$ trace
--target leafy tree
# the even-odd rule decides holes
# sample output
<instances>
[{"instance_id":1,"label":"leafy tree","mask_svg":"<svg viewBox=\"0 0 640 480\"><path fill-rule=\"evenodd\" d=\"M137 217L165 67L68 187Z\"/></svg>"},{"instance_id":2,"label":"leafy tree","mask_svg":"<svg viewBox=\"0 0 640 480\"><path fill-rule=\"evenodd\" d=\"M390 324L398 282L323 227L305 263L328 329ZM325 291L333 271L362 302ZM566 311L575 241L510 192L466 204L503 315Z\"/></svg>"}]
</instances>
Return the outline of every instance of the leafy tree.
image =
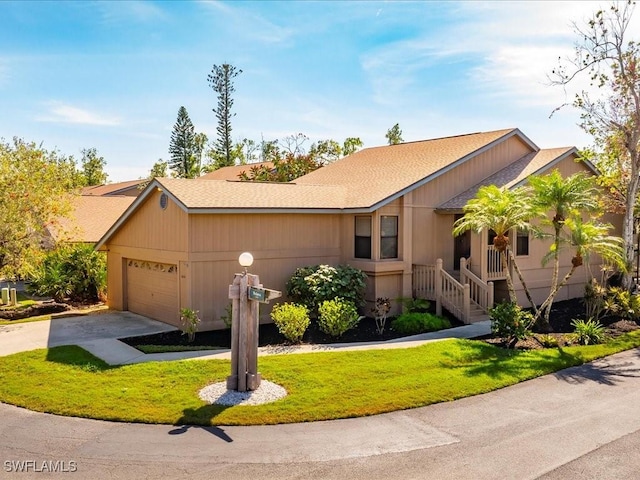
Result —
<instances>
[{"instance_id":1,"label":"leafy tree","mask_svg":"<svg viewBox=\"0 0 640 480\"><path fill-rule=\"evenodd\" d=\"M404 141L402 137L402 131L399 126L399 123L397 123L389 129L385 135L385 139L386 137L389 145L394 145L402 143Z\"/></svg>"},{"instance_id":2,"label":"leafy tree","mask_svg":"<svg viewBox=\"0 0 640 480\"><path fill-rule=\"evenodd\" d=\"M200 161L203 145L199 145L198 141L203 139L195 133L195 129L184 106L179 107L176 123L173 128L170 141L169 151L171 158L169 166L178 178L195 178L199 176L201 168Z\"/></svg>"},{"instance_id":3,"label":"leafy tree","mask_svg":"<svg viewBox=\"0 0 640 480\"><path fill-rule=\"evenodd\" d=\"M138 190L143 190L153 179L157 177L162 178L168 177L168 171L167 173L168 166L168 162L159 159L152 167L149 174L146 178L144 182L141 182L138 186Z\"/></svg>"},{"instance_id":4,"label":"leafy tree","mask_svg":"<svg viewBox=\"0 0 640 480\"><path fill-rule=\"evenodd\" d=\"M169 176L167 170L168 166L168 162L159 159L152 167L148 178L151 180L157 177L164 178Z\"/></svg>"},{"instance_id":5,"label":"leafy tree","mask_svg":"<svg viewBox=\"0 0 640 480\"><path fill-rule=\"evenodd\" d=\"M211 87L218 95L218 102L216 108L213 109L218 120L217 132L218 136L214 146L216 157L220 162L219 166L229 166L234 165L234 159L232 153L233 144L231 134L232 129L231 124L231 118L235 115L231 111L234 101L232 95L235 90L233 79L243 71L230 64L223 64L221 65L213 65L211 73L208 76L208 81Z\"/></svg>"},{"instance_id":6,"label":"leafy tree","mask_svg":"<svg viewBox=\"0 0 640 480\"><path fill-rule=\"evenodd\" d=\"M0 141L0 219L0 277L14 278L20 276L29 276L42 253L41 243L46 235L47 227L56 223L56 219L67 214L70 207L68 194L76 185L70 166L73 162L55 152L49 152L34 143L28 143L15 137L12 143Z\"/></svg>"},{"instance_id":7,"label":"leafy tree","mask_svg":"<svg viewBox=\"0 0 640 480\"><path fill-rule=\"evenodd\" d=\"M363 146L363 143L361 139L357 137L347 137L342 145L336 141L331 139L318 141L311 146L309 153L317 158L318 162L324 165L330 163L353 153Z\"/></svg>"},{"instance_id":8,"label":"leafy tree","mask_svg":"<svg viewBox=\"0 0 640 480\"><path fill-rule=\"evenodd\" d=\"M304 155L295 155L288 152L283 158L277 157L272 159L273 167L269 167L262 164L250 166L249 170L241 172L239 176L240 180L247 181L289 182L323 166L318 162L314 156L308 154Z\"/></svg>"},{"instance_id":9,"label":"leafy tree","mask_svg":"<svg viewBox=\"0 0 640 480\"><path fill-rule=\"evenodd\" d=\"M91 186L102 185L106 183L108 176L104 170L106 163L105 159L101 156L98 156L96 148L81 149L82 157L81 162L83 182L84 186Z\"/></svg>"},{"instance_id":10,"label":"leafy tree","mask_svg":"<svg viewBox=\"0 0 640 480\"><path fill-rule=\"evenodd\" d=\"M640 188L640 70L638 66L640 59L640 44L626 38L634 7L632 2L627 2L621 7L615 2L606 10L598 10L582 28L574 24L574 30L579 39L575 46L575 53L572 59L560 60L560 64L551 74L552 84L566 86L579 77L588 77L591 85L590 91L583 90L576 95L572 104L581 114L581 127L594 137L597 154L596 161L603 171L604 184L609 192L613 193L623 213L622 235L627 265L631 265L634 255L634 213ZM623 285L630 290L633 276L627 271L623 277Z\"/></svg>"}]
</instances>

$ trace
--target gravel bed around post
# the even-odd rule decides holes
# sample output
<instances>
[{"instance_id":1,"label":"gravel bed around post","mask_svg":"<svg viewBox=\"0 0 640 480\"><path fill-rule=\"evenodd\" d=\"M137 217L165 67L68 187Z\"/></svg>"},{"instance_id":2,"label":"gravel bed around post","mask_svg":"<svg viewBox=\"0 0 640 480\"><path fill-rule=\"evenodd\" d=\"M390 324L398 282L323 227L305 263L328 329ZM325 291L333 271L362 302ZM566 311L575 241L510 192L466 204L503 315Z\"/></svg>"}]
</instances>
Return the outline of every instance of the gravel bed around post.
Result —
<instances>
[{"instance_id":1,"label":"gravel bed around post","mask_svg":"<svg viewBox=\"0 0 640 480\"><path fill-rule=\"evenodd\" d=\"M242 405L259 405L273 402L285 397L287 393L283 387L268 381L262 380L258 389L252 391L240 392L227 389L226 382L220 382L206 386L199 393L200 399L211 404L218 404L227 406Z\"/></svg>"}]
</instances>

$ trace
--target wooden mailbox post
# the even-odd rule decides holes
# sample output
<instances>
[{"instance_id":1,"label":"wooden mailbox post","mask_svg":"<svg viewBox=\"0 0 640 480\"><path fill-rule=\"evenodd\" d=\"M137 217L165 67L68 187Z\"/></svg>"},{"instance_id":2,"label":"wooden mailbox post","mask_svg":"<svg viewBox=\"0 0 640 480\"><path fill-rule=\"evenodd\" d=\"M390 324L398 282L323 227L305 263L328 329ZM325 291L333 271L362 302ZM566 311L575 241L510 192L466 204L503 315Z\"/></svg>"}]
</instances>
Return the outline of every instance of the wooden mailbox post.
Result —
<instances>
[{"instance_id":1,"label":"wooden mailbox post","mask_svg":"<svg viewBox=\"0 0 640 480\"><path fill-rule=\"evenodd\" d=\"M259 303L268 303L270 299L281 297L281 292L263 288L259 281L258 275L250 274L246 272L239 274L235 274L233 282L229 287L229 297L232 301L231 354L231 374L227 379L227 389L243 392L256 390L260 384L261 378L257 368L258 348Z\"/></svg>"}]
</instances>

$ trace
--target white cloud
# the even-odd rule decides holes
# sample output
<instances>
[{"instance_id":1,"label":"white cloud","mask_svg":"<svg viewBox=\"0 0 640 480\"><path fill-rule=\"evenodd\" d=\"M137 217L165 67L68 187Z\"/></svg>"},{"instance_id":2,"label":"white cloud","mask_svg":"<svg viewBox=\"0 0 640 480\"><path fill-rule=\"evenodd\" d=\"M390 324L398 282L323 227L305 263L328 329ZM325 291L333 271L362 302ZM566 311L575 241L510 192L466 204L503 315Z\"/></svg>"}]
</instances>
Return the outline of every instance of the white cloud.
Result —
<instances>
[{"instance_id":1,"label":"white cloud","mask_svg":"<svg viewBox=\"0 0 640 480\"><path fill-rule=\"evenodd\" d=\"M161 20L167 17L165 12L156 4L147 1L127 0L129 1L109 2L96 2L95 4L99 9L103 21L108 24L137 22L144 23Z\"/></svg>"},{"instance_id":2,"label":"white cloud","mask_svg":"<svg viewBox=\"0 0 640 480\"><path fill-rule=\"evenodd\" d=\"M278 25L257 14L249 8L241 8L242 2L231 4L225 3L215 0L203 0L199 3L208 11L217 15L221 13L226 17L226 22L232 31L241 32L249 38L257 40L265 43L274 44L285 43L291 39L296 31L292 28Z\"/></svg>"},{"instance_id":3,"label":"white cloud","mask_svg":"<svg viewBox=\"0 0 640 480\"><path fill-rule=\"evenodd\" d=\"M42 115L37 116L36 120L41 122L77 124L99 126L117 126L121 124L121 120L116 117L111 117L102 115L59 102L49 102L49 107L47 112Z\"/></svg>"}]
</instances>

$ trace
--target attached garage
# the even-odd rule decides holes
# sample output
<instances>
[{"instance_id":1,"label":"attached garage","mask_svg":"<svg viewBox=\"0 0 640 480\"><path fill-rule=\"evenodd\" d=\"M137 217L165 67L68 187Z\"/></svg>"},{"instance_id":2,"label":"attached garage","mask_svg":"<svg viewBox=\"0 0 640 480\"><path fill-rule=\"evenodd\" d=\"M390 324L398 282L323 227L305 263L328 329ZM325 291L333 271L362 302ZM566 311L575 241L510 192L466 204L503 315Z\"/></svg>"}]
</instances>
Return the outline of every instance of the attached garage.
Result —
<instances>
[{"instance_id":1,"label":"attached garage","mask_svg":"<svg viewBox=\"0 0 640 480\"><path fill-rule=\"evenodd\" d=\"M127 310L180 327L179 309L180 311L178 273L178 265L129 259L126 262L126 294Z\"/></svg>"}]
</instances>

